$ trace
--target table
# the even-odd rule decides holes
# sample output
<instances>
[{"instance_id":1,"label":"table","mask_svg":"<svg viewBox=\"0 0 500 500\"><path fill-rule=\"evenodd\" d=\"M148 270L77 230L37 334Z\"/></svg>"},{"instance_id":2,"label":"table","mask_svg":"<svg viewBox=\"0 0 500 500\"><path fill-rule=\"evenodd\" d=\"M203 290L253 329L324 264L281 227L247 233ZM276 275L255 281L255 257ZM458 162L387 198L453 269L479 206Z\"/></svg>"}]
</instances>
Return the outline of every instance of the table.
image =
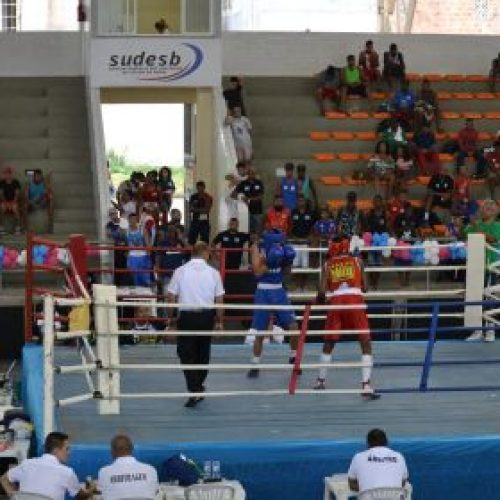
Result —
<instances>
[{"instance_id":1,"label":"table","mask_svg":"<svg viewBox=\"0 0 500 500\"><path fill-rule=\"evenodd\" d=\"M164 483L160 484L158 499L159 496L163 500L184 500L185 498L184 494L185 488L180 486L174 486ZM222 483L223 484L235 487L235 496L234 500L246 500L246 494L241 484L237 481L223 480Z\"/></svg>"},{"instance_id":2,"label":"table","mask_svg":"<svg viewBox=\"0 0 500 500\"><path fill-rule=\"evenodd\" d=\"M351 497L357 497L357 492L350 490L348 482L348 474L336 474L325 478L324 500L331 500L331 494L334 495L336 500L347 500ZM406 494L406 500L411 500L412 494L412 486L408 481L404 487Z\"/></svg>"}]
</instances>

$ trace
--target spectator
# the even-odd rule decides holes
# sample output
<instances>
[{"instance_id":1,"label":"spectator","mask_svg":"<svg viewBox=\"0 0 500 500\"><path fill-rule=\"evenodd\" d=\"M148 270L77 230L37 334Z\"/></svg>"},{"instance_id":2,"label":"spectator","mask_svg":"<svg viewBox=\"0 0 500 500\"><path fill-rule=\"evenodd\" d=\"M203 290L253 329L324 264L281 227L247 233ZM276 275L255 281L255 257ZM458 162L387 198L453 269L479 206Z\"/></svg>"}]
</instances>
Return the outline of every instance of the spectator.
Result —
<instances>
[{"instance_id":1,"label":"spectator","mask_svg":"<svg viewBox=\"0 0 500 500\"><path fill-rule=\"evenodd\" d=\"M394 176L395 164L394 158L390 155L390 147L387 141L379 141L376 146L375 154L370 159L368 162L368 168L374 180L376 194L380 194L380 189L382 181L386 183L386 189L385 198L387 199L393 191L395 175Z\"/></svg>"},{"instance_id":2,"label":"spectator","mask_svg":"<svg viewBox=\"0 0 500 500\"><path fill-rule=\"evenodd\" d=\"M139 211L145 208L152 213L156 220L158 216L160 197L160 192L157 180L157 171L149 171L146 176L145 182L141 186L138 193Z\"/></svg>"},{"instance_id":3,"label":"spectator","mask_svg":"<svg viewBox=\"0 0 500 500\"><path fill-rule=\"evenodd\" d=\"M416 232L418 225L417 217L413 206L407 201L405 201L401 209L395 219L393 228L395 236L400 240L407 241L413 241L417 235ZM398 277L400 286L407 287L410 285L410 281L411 273L407 271L402 272L398 272ZM395 265L409 266L409 262L402 260L395 259Z\"/></svg>"},{"instance_id":4,"label":"spectator","mask_svg":"<svg viewBox=\"0 0 500 500\"><path fill-rule=\"evenodd\" d=\"M207 243L209 242L210 229L209 216L213 201L212 197L205 191L206 186L204 181L198 181L196 184L196 193L192 194L189 201L189 209L191 216L191 221L188 240L190 245L194 245L199 238L203 241Z\"/></svg>"},{"instance_id":5,"label":"spectator","mask_svg":"<svg viewBox=\"0 0 500 500\"><path fill-rule=\"evenodd\" d=\"M323 116L329 110L331 102L335 103L335 108L338 109L340 105L340 95L339 91L340 83L340 69L330 65L319 75L319 86L316 93L320 108L320 112Z\"/></svg>"},{"instance_id":6,"label":"spectator","mask_svg":"<svg viewBox=\"0 0 500 500\"><path fill-rule=\"evenodd\" d=\"M372 429L367 436L367 442L368 450L357 454L353 458L349 468L348 475L349 486L352 491L363 493L368 490L379 488L402 488L408 480L408 471L404 457L399 453L394 451L388 447L388 441L385 432L379 429Z\"/></svg>"},{"instance_id":7,"label":"spectator","mask_svg":"<svg viewBox=\"0 0 500 500\"><path fill-rule=\"evenodd\" d=\"M212 243L213 246L218 249L237 249L240 251L232 251L221 253L221 263L223 258L225 258L225 268L230 270L239 269L242 263L243 252L242 249L248 247L249 241L249 234L239 231L239 224L238 219L233 217L229 220L228 229L219 233L214 239Z\"/></svg>"},{"instance_id":8,"label":"spectator","mask_svg":"<svg viewBox=\"0 0 500 500\"><path fill-rule=\"evenodd\" d=\"M454 189L454 180L448 173L445 167L441 166L431 178L429 182L425 204L425 210L424 221L428 223L430 211L435 207L438 207L450 211L452 204L452 197Z\"/></svg>"},{"instance_id":9,"label":"spectator","mask_svg":"<svg viewBox=\"0 0 500 500\"><path fill-rule=\"evenodd\" d=\"M126 190L122 192L118 206L120 212L127 221L129 216L138 212L138 205L136 200L132 196L130 191Z\"/></svg>"},{"instance_id":10,"label":"spectator","mask_svg":"<svg viewBox=\"0 0 500 500\"><path fill-rule=\"evenodd\" d=\"M349 238L356 234L359 234L362 223L362 216L356 205L357 201L357 194L353 191L349 191L346 196L346 205L340 209L337 218L338 236L345 238Z\"/></svg>"},{"instance_id":11,"label":"spectator","mask_svg":"<svg viewBox=\"0 0 500 500\"><path fill-rule=\"evenodd\" d=\"M347 58L347 65L342 69L341 76L341 104L340 102L341 109L345 110L347 97L350 96L367 97L367 93L366 86L363 80L363 75L361 69L356 64L356 59L354 55L349 55Z\"/></svg>"},{"instance_id":12,"label":"spectator","mask_svg":"<svg viewBox=\"0 0 500 500\"><path fill-rule=\"evenodd\" d=\"M384 62L383 75L390 89L391 89L400 84L405 78L405 64L403 54L398 49L396 44L392 43L390 46L389 51L384 52Z\"/></svg>"},{"instance_id":13,"label":"spectator","mask_svg":"<svg viewBox=\"0 0 500 500\"><path fill-rule=\"evenodd\" d=\"M414 140L416 148L416 155L417 163L421 175L431 175L438 170L440 165L439 156L437 149L435 136L428 125L424 125L420 131L415 134Z\"/></svg>"},{"instance_id":14,"label":"spectator","mask_svg":"<svg viewBox=\"0 0 500 500\"><path fill-rule=\"evenodd\" d=\"M394 159L395 159L395 189L399 189L404 188L406 184L413 176L413 170L414 162L410 154L409 149L401 146L397 148Z\"/></svg>"},{"instance_id":15,"label":"spectator","mask_svg":"<svg viewBox=\"0 0 500 500\"><path fill-rule=\"evenodd\" d=\"M276 186L276 194L282 197L285 207L290 211L294 210L297 206L299 190L299 185L298 181L294 176L294 165L291 163L286 163L284 168L285 170L285 176L277 179Z\"/></svg>"},{"instance_id":16,"label":"spectator","mask_svg":"<svg viewBox=\"0 0 500 500\"><path fill-rule=\"evenodd\" d=\"M365 221L365 230L373 234L376 233L382 234L388 232L388 223L386 210L383 199L380 195L375 195L373 199L373 207L368 214ZM382 262L382 253L379 251L370 251L367 255L368 264L372 266L379 266ZM368 274L369 281L371 289L377 289L380 277L380 273L375 272Z\"/></svg>"},{"instance_id":17,"label":"spectator","mask_svg":"<svg viewBox=\"0 0 500 500\"><path fill-rule=\"evenodd\" d=\"M415 130L418 131L425 125L430 126L435 123L437 131L441 131L440 111L438 97L436 92L431 87L430 81L427 79L423 79L420 91L417 97L417 101L415 107Z\"/></svg>"},{"instance_id":18,"label":"spectator","mask_svg":"<svg viewBox=\"0 0 500 500\"><path fill-rule=\"evenodd\" d=\"M4 166L2 174L2 178L0 181L0 214L2 218L2 222L3 226L0 226L0 233L3 233L5 229L5 216L10 214L14 217L16 226L15 229L16 235L21 232L22 219L20 198L21 190L21 186L19 182L13 175L13 170L11 166Z\"/></svg>"},{"instance_id":19,"label":"spectator","mask_svg":"<svg viewBox=\"0 0 500 500\"><path fill-rule=\"evenodd\" d=\"M207 263L211 254L206 242L197 242L193 248L191 260L182 266L175 270L168 288L168 302L173 305L177 302L184 304L192 304L194 309L179 308L179 315L176 328L180 331L208 331L214 328L222 330L223 326L223 308L209 309L214 303L223 304L224 290L220 274ZM177 352L182 364L195 364L206 365L210 363L211 337L198 335L177 336ZM185 370L184 375L188 391L195 394L187 400L184 407L193 408L204 399L200 394L206 391L204 384L209 371L204 368L199 370ZM169 316L167 326L171 323L174 311L173 307L168 310Z\"/></svg>"},{"instance_id":20,"label":"spectator","mask_svg":"<svg viewBox=\"0 0 500 500\"><path fill-rule=\"evenodd\" d=\"M454 182L454 188L451 211L452 215L463 217L467 219L467 220L477 212L477 204L471 197L471 192L470 188L471 184L471 180L468 173L468 169L466 165L462 165L459 169L458 173L455 177Z\"/></svg>"},{"instance_id":21,"label":"spectator","mask_svg":"<svg viewBox=\"0 0 500 500\"><path fill-rule=\"evenodd\" d=\"M172 173L170 167L165 166L160 169L159 174L158 184L159 196L159 207L161 211L162 222L167 224L168 220L168 214L172 205L172 201L176 188L175 184L172 177Z\"/></svg>"},{"instance_id":22,"label":"spectator","mask_svg":"<svg viewBox=\"0 0 500 500\"><path fill-rule=\"evenodd\" d=\"M490 192L491 199L497 199L495 195L496 188L500 183L500 139L497 139L493 145L494 150L485 154L485 160L487 167L487 176L488 184Z\"/></svg>"},{"instance_id":23,"label":"spectator","mask_svg":"<svg viewBox=\"0 0 500 500\"><path fill-rule=\"evenodd\" d=\"M496 86L500 80L500 51L498 55L498 56L492 60L491 67L489 74L489 84L491 92L495 92L496 90Z\"/></svg>"},{"instance_id":24,"label":"spectator","mask_svg":"<svg viewBox=\"0 0 500 500\"><path fill-rule=\"evenodd\" d=\"M404 124L404 129L408 130L413 128L414 118L414 111L416 100L415 93L411 90L410 85L408 80L404 80L401 84L401 87L395 92L392 104L394 110L393 115L400 123Z\"/></svg>"},{"instance_id":25,"label":"spectator","mask_svg":"<svg viewBox=\"0 0 500 500\"><path fill-rule=\"evenodd\" d=\"M120 212L115 208L110 208L108 212L109 219L105 227L106 235L107 239L114 241L119 238L122 231L122 225L120 216Z\"/></svg>"},{"instance_id":26,"label":"spectator","mask_svg":"<svg viewBox=\"0 0 500 500\"><path fill-rule=\"evenodd\" d=\"M174 225L179 231L179 233L181 236L182 240L184 240L185 232L185 227L182 223L182 215L180 210L176 208L172 208L170 212L170 224Z\"/></svg>"},{"instance_id":27,"label":"spectator","mask_svg":"<svg viewBox=\"0 0 500 500\"><path fill-rule=\"evenodd\" d=\"M248 168L248 178L239 183L233 192L232 196L235 197L241 196L243 201L248 205L249 217L249 230L250 234L257 234L261 231L263 212L263 205L262 200L264 192L264 186L261 180L256 178L255 168Z\"/></svg>"},{"instance_id":28,"label":"spectator","mask_svg":"<svg viewBox=\"0 0 500 500\"><path fill-rule=\"evenodd\" d=\"M294 242L296 253L293 263L293 267L305 268L309 268L309 254L308 249L313 227L316 219L315 212L309 208L306 198L301 193L298 198L298 207L291 212L291 230L290 235ZM300 290L304 289L307 278L306 274L302 273L297 276L297 283Z\"/></svg>"},{"instance_id":29,"label":"spectator","mask_svg":"<svg viewBox=\"0 0 500 500\"><path fill-rule=\"evenodd\" d=\"M374 45L372 40L368 40L365 44L365 49L360 52L358 62L359 66L362 70L363 78L368 84L373 83L378 83L380 79L380 74L379 65L380 67L379 57L378 53L374 49Z\"/></svg>"},{"instance_id":30,"label":"spectator","mask_svg":"<svg viewBox=\"0 0 500 500\"><path fill-rule=\"evenodd\" d=\"M128 249L127 265L132 277L134 286L139 287L145 287L149 288L151 285L151 274L147 271L151 271L151 261L147 251L144 247L151 246L152 242L148 231L139 224L139 216L136 214L131 214L128 219L129 223L125 238L126 238L127 246L132 247L143 247Z\"/></svg>"},{"instance_id":31,"label":"spectator","mask_svg":"<svg viewBox=\"0 0 500 500\"><path fill-rule=\"evenodd\" d=\"M155 268L157 279L157 283L160 289L160 294L166 296L168 284L170 283L171 277L174 271L188 260L188 256L184 249L185 245L180 231L178 227L172 223L166 225L160 226L156 238L155 247L160 248L155 253Z\"/></svg>"},{"instance_id":32,"label":"spectator","mask_svg":"<svg viewBox=\"0 0 500 500\"><path fill-rule=\"evenodd\" d=\"M240 78L232 76L229 82L229 87L223 91L223 96L226 102L228 110L232 112L234 108L239 107L243 116L247 115L245 108L242 95L243 87Z\"/></svg>"},{"instance_id":33,"label":"spectator","mask_svg":"<svg viewBox=\"0 0 500 500\"><path fill-rule=\"evenodd\" d=\"M405 133L403 128L399 122L395 119L391 119L388 128L382 133L381 138L389 144L389 150L390 154L394 154L399 146L407 147L407 141Z\"/></svg>"},{"instance_id":34,"label":"spectator","mask_svg":"<svg viewBox=\"0 0 500 500\"><path fill-rule=\"evenodd\" d=\"M128 219L121 219L119 210L112 208L109 211L109 220L105 227L106 231L106 237L114 246L118 247L127 245L125 228L128 226ZM113 251L113 268L118 271L114 275L114 284L119 287L124 287L132 285L132 279L127 273L121 272L127 269L127 251L116 248Z\"/></svg>"},{"instance_id":35,"label":"spectator","mask_svg":"<svg viewBox=\"0 0 500 500\"><path fill-rule=\"evenodd\" d=\"M79 500L85 500L91 497L97 491L95 485L91 484L82 489L74 470L65 464L68 460L70 451L68 435L58 432L52 432L47 435L44 445L44 454L38 458L27 459L20 464L8 470L1 478L0 482L6 493L10 497L18 491L21 493L41 495L56 500L64 500L67 494Z\"/></svg>"},{"instance_id":36,"label":"spectator","mask_svg":"<svg viewBox=\"0 0 500 500\"><path fill-rule=\"evenodd\" d=\"M459 131L457 144L458 148L456 163L458 167L464 164L467 157L473 157L476 161L480 158L479 143L479 135L477 131L474 127L474 122L472 118L467 118L465 121L465 127Z\"/></svg>"},{"instance_id":37,"label":"spectator","mask_svg":"<svg viewBox=\"0 0 500 500\"><path fill-rule=\"evenodd\" d=\"M317 194L313 180L306 173L307 168L305 164L298 164L297 167L298 193L303 195L308 203L310 208L317 211L318 205L318 199Z\"/></svg>"},{"instance_id":38,"label":"spectator","mask_svg":"<svg viewBox=\"0 0 500 500\"><path fill-rule=\"evenodd\" d=\"M160 18L159 20L155 22L154 27L157 34L169 34L170 32L169 26L164 18Z\"/></svg>"},{"instance_id":39,"label":"spectator","mask_svg":"<svg viewBox=\"0 0 500 500\"><path fill-rule=\"evenodd\" d=\"M404 213L404 210L407 203L407 192L405 188L401 189L397 189L394 193L394 196L388 201L387 206L387 212L389 227L392 233L395 231L395 223L398 216Z\"/></svg>"},{"instance_id":40,"label":"spectator","mask_svg":"<svg viewBox=\"0 0 500 500\"><path fill-rule=\"evenodd\" d=\"M29 182L26 188L25 198L26 202L26 207L25 214L39 209L47 210L49 222L49 232L53 232L53 200L52 191L49 182L45 180L42 171L38 169L36 169L33 174L33 178Z\"/></svg>"},{"instance_id":41,"label":"spectator","mask_svg":"<svg viewBox=\"0 0 500 500\"><path fill-rule=\"evenodd\" d=\"M100 469L98 475L98 485L102 495L102 500L119 500L127 498L155 499L159 486L157 473L154 467L136 460L132 455L134 447L131 440L128 436L121 434L117 434L111 441L111 455L114 460L113 463Z\"/></svg>"},{"instance_id":42,"label":"spectator","mask_svg":"<svg viewBox=\"0 0 500 500\"><path fill-rule=\"evenodd\" d=\"M242 111L239 106L235 106L230 112L226 118L226 124L231 127L233 137L238 161L249 162L251 161L253 156L252 139L251 133L252 131L252 126L250 121L246 116L242 116Z\"/></svg>"},{"instance_id":43,"label":"spectator","mask_svg":"<svg viewBox=\"0 0 500 500\"><path fill-rule=\"evenodd\" d=\"M290 228L290 213L289 209L284 206L283 199L282 195L276 195L274 199L273 206L268 209L265 217L264 228L268 230L274 229L282 232L288 235Z\"/></svg>"},{"instance_id":44,"label":"spectator","mask_svg":"<svg viewBox=\"0 0 500 500\"><path fill-rule=\"evenodd\" d=\"M323 205L320 210L319 218L315 223L313 227L313 234L317 239L319 243L326 243L334 237L336 233L337 225L335 219L331 214L328 206Z\"/></svg>"}]
</instances>

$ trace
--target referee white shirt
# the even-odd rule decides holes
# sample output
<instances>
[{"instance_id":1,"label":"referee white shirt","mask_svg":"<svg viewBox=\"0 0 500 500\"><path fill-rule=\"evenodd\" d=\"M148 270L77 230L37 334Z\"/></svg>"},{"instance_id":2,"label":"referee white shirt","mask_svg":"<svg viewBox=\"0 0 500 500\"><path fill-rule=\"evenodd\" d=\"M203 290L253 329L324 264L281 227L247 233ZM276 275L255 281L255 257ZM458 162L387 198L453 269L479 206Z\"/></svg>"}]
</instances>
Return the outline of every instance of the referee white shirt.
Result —
<instances>
[{"instance_id":1,"label":"referee white shirt","mask_svg":"<svg viewBox=\"0 0 500 500\"><path fill-rule=\"evenodd\" d=\"M81 489L78 479L73 469L61 463L54 455L45 453L41 457L26 460L17 466L9 470L7 474L8 480L12 483L19 483L19 492L37 494L52 498L54 500L64 500L67 493L74 498Z\"/></svg>"},{"instance_id":2,"label":"referee white shirt","mask_svg":"<svg viewBox=\"0 0 500 500\"><path fill-rule=\"evenodd\" d=\"M205 306L213 304L216 297L219 297L225 294L220 273L212 267L202 258L192 258L190 261L175 270L167 289L168 293L176 296L178 304L188 304L192 307L179 307L180 311L197 309L197 306Z\"/></svg>"},{"instance_id":3,"label":"referee white shirt","mask_svg":"<svg viewBox=\"0 0 500 500\"><path fill-rule=\"evenodd\" d=\"M147 464L140 462L131 456L117 457L113 463L100 469L98 475L98 486L102 494L103 500L117 500L127 498L141 498L154 499L158 491L158 477L155 468Z\"/></svg>"},{"instance_id":4,"label":"referee white shirt","mask_svg":"<svg viewBox=\"0 0 500 500\"><path fill-rule=\"evenodd\" d=\"M395 487L401 488L408 479L408 471L404 457L399 453L387 447L373 447L357 454L353 458L348 473L348 478L352 480L357 480L359 487L359 492L363 492L374 488Z\"/></svg>"}]
</instances>

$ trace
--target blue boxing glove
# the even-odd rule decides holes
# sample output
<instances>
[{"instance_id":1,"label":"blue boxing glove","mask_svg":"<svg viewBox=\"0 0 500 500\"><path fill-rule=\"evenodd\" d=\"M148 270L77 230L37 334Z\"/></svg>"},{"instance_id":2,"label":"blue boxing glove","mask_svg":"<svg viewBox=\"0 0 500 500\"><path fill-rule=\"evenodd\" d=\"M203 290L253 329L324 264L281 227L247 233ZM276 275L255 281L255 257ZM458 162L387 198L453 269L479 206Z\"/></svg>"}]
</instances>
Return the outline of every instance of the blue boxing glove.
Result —
<instances>
[{"instance_id":1,"label":"blue boxing glove","mask_svg":"<svg viewBox=\"0 0 500 500\"><path fill-rule=\"evenodd\" d=\"M285 265L291 266L296 256L296 252L293 246L287 244L283 248Z\"/></svg>"},{"instance_id":2,"label":"blue boxing glove","mask_svg":"<svg viewBox=\"0 0 500 500\"><path fill-rule=\"evenodd\" d=\"M281 267L283 262L284 256L284 250L282 246L278 245L272 245L268 251L266 257L266 266L271 269L273 269Z\"/></svg>"}]
</instances>

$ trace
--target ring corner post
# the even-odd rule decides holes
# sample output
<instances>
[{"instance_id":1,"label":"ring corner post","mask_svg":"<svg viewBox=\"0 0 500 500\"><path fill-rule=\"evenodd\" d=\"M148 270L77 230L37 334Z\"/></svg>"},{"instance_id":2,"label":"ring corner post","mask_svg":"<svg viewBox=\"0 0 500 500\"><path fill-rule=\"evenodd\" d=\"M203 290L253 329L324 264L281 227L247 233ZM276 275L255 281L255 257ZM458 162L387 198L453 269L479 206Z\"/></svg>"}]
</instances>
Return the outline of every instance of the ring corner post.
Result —
<instances>
[{"instance_id":1,"label":"ring corner post","mask_svg":"<svg viewBox=\"0 0 500 500\"><path fill-rule=\"evenodd\" d=\"M485 264L485 238L483 234L473 233L468 235L466 273L466 279L465 302L480 302L483 300L484 288ZM479 303L478 305L469 305L465 306L464 317L464 327L471 328L482 328L483 308Z\"/></svg>"},{"instance_id":2,"label":"ring corner post","mask_svg":"<svg viewBox=\"0 0 500 500\"><path fill-rule=\"evenodd\" d=\"M54 329L54 297L47 294L44 298L44 316L43 339L43 377L44 381L43 398L43 440L49 433L54 431L54 413L55 409L54 388L54 342L55 338Z\"/></svg>"},{"instance_id":3,"label":"ring corner post","mask_svg":"<svg viewBox=\"0 0 500 500\"><path fill-rule=\"evenodd\" d=\"M103 363L104 368L99 370L97 374L97 391L103 396L98 402L98 412L102 415L114 415L120 413L120 373L118 369L111 369L110 366L117 366L120 362L118 329L119 331L117 308L116 304L117 300L117 290L115 286L109 285L93 285L95 329L96 335L97 359Z\"/></svg>"}]
</instances>

